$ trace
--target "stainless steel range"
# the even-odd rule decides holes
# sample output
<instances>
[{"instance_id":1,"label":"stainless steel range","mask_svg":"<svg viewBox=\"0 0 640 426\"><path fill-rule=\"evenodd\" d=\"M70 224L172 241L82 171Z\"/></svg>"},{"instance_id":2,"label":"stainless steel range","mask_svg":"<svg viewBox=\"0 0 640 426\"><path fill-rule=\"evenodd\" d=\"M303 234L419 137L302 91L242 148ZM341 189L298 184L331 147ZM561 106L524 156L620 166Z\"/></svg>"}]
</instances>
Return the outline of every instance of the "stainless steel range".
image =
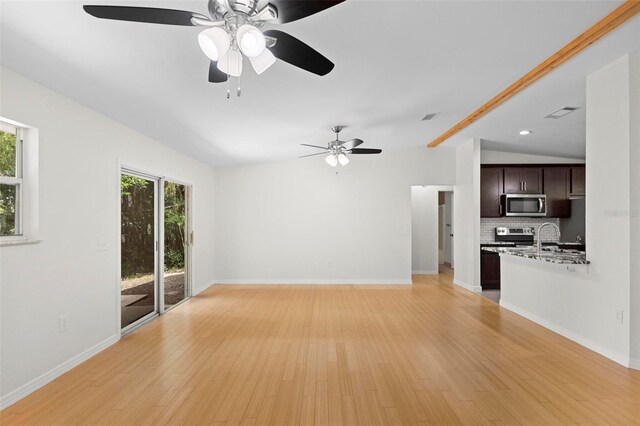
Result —
<instances>
[{"instance_id":1,"label":"stainless steel range","mask_svg":"<svg viewBox=\"0 0 640 426\"><path fill-rule=\"evenodd\" d=\"M521 245L533 245L534 239L535 231L533 227L514 228L500 227L495 227L495 242L504 242L513 243Z\"/></svg>"}]
</instances>

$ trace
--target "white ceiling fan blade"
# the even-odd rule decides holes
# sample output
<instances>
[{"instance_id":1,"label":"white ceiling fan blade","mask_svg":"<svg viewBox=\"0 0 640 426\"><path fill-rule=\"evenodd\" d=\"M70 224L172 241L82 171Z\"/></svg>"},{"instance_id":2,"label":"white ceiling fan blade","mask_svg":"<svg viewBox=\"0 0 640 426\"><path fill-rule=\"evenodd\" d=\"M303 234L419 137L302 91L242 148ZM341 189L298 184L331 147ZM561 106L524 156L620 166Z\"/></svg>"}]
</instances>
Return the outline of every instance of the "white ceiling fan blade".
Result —
<instances>
[{"instance_id":1,"label":"white ceiling fan blade","mask_svg":"<svg viewBox=\"0 0 640 426\"><path fill-rule=\"evenodd\" d=\"M309 144L301 144L299 145L310 147L321 149L327 151L331 150L327 147L315 145Z\"/></svg>"},{"instance_id":2,"label":"white ceiling fan blade","mask_svg":"<svg viewBox=\"0 0 640 426\"><path fill-rule=\"evenodd\" d=\"M261 74L277 61L273 53L266 48L259 56L255 57L249 59L253 67L257 74Z\"/></svg>"},{"instance_id":3,"label":"white ceiling fan blade","mask_svg":"<svg viewBox=\"0 0 640 426\"><path fill-rule=\"evenodd\" d=\"M338 145L342 146L347 151L352 149L364 143L361 139L356 138L348 141L340 142Z\"/></svg>"},{"instance_id":4,"label":"white ceiling fan blade","mask_svg":"<svg viewBox=\"0 0 640 426\"><path fill-rule=\"evenodd\" d=\"M236 77L240 76L242 72L242 68L243 56L239 51L233 50L229 50L226 54L220 58L217 64L217 68L229 75Z\"/></svg>"}]
</instances>

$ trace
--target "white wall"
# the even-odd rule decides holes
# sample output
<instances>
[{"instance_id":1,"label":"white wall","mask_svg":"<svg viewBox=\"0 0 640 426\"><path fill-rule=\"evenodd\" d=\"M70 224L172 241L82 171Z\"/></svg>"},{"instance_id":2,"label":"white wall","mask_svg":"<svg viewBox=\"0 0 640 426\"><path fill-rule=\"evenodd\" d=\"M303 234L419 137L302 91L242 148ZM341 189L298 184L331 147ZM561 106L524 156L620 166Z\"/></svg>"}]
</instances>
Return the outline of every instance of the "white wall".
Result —
<instances>
[{"instance_id":1,"label":"white wall","mask_svg":"<svg viewBox=\"0 0 640 426\"><path fill-rule=\"evenodd\" d=\"M480 140L472 139L459 146L456 151L456 182L454 198L454 215L453 219L454 225L454 283L475 292L481 291L480 280Z\"/></svg>"},{"instance_id":2,"label":"white wall","mask_svg":"<svg viewBox=\"0 0 640 426\"><path fill-rule=\"evenodd\" d=\"M585 302L581 306L584 317L599 319L599 325L593 327L585 337L607 348L611 352L629 358L629 320L621 324L616 320L616 312L622 310L628 317L630 310L630 172L632 165L630 159L630 119L629 100L630 90L629 57L625 56L587 77L587 98L586 185L587 189L586 206L586 244L588 248L588 256L592 263L591 272L598 285L586 288Z\"/></svg>"},{"instance_id":3,"label":"white wall","mask_svg":"<svg viewBox=\"0 0 640 426\"><path fill-rule=\"evenodd\" d=\"M608 300L599 301L595 296L606 291L607 285L594 271L594 266L556 264L508 255L501 255L501 290L500 305L550 329L624 365L628 365L628 354L624 347L624 337L617 343L604 338L607 331L618 334L618 325L612 324L615 319L615 312L608 316L602 307L608 306Z\"/></svg>"},{"instance_id":4,"label":"white wall","mask_svg":"<svg viewBox=\"0 0 640 426\"><path fill-rule=\"evenodd\" d=\"M438 199L438 187L432 186L412 186L411 191L412 217L412 272L415 274L437 274L439 253L438 246L439 225L438 216L439 212Z\"/></svg>"},{"instance_id":5,"label":"white wall","mask_svg":"<svg viewBox=\"0 0 640 426\"><path fill-rule=\"evenodd\" d=\"M412 149L388 150L379 155L352 156L349 166L334 169L326 165L321 156L267 164L216 169L215 192L216 213L215 218L216 251L215 256L216 282L223 283L334 283L384 283L411 283L411 186L423 184L453 184L455 180L455 149L445 147L434 149L419 148Z\"/></svg>"},{"instance_id":6,"label":"white wall","mask_svg":"<svg viewBox=\"0 0 640 426\"><path fill-rule=\"evenodd\" d=\"M630 183L631 196L630 206L631 212L630 216L631 226L630 240L631 252L630 256L631 262L631 311L630 315L631 323L631 346L630 363L635 369L640 369L640 167L637 167L640 163L640 52L635 52L630 57L630 130L630 153L629 157L631 178Z\"/></svg>"},{"instance_id":7,"label":"white wall","mask_svg":"<svg viewBox=\"0 0 640 426\"><path fill-rule=\"evenodd\" d=\"M118 159L176 178L181 178L194 184L193 207L196 238L193 250L194 265L193 280L196 292L209 285L213 278L213 192L214 174L211 168L152 140L63 96L6 69L1 69L1 115L38 128L40 137L40 237L43 241L38 244L0 248L0 320L1 368L0 379L2 404L6 404L45 381L47 372L55 374L95 350L113 342L117 335L118 256L119 232L118 214L119 204ZM62 334L58 330L58 320L60 315L68 315L68 330ZM107 251L96 251L99 236L108 239Z\"/></svg>"},{"instance_id":8,"label":"white wall","mask_svg":"<svg viewBox=\"0 0 640 426\"><path fill-rule=\"evenodd\" d=\"M637 83L637 61L633 67L628 55L587 77L586 204L586 231L587 257L592 263L583 271L579 266L576 273L558 273L554 266L544 264L529 268L523 268L510 258L505 266L506 255L502 257L502 292L501 305L522 313L624 365L633 365L632 358L638 354L631 351L630 340L638 334L637 292L632 306L632 296L638 288L638 210L632 210L638 204L639 186L637 169L639 139L637 129L630 130L638 124L636 109L638 101Z\"/></svg>"},{"instance_id":9,"label":"white wall","mask_svg":"<svg viewBox=\"0 0 640 426\"><path fill-rule=\"evenodd\" d=\"M560 157L547 156L507 152L481 149L481 164L584 164L586 160Z\"/></svg>"}]
</instances>

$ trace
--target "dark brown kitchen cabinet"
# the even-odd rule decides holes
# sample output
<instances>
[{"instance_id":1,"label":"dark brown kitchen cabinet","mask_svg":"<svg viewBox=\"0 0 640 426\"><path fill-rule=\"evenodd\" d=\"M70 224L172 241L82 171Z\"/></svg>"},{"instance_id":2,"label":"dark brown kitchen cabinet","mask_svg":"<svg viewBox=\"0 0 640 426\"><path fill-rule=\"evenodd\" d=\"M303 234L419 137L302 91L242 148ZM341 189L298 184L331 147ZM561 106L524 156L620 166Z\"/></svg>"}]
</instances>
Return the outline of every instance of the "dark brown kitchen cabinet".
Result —
<instances>
[{"instance_id":1,"label":"dark brown kitchen cabinet","mask_svg":"<svg viewBox=\"0 0 640 426\"><path fill-rule=\"evenodd\" d=\"M571 175L570 196L583 196L586 194L585 173L585 167L571 167L570 171Z\"/></svg>"},{"instance_id":2,"label":"dark brown kitchen cabinet","mask_svg":"<svg viewBox=\"0 0 640 426\"><path fill-rule=\"evenodd\" d=\"M500 289L500 257L498 253L481 251L481 286L483 290L494 289Z\"/></svg>"},{"instance_id":3,"label":"dark brown kitchen cabinet","mask_svg":"<svg viewBox=\"0 0 640 426\"><path fill-rule=\"evenodd\" d=\"M521 193L528 194L541 194L543 191L543 170L539 167L506 167L504 170L504 194L517 194Z\"/></svg>"},{"instance_id":4,"label":"dark brown kitchen cabinet","mask_svg":"<svg viewBox=\"0 0 640 426\"><path fill-rule=\"evenodd\" d=\"M501 217L501 202L500 198L502 193L503 179L503 169L498 167L492 168L481 168L481 203L481 217Z\"/></svg>"},{"instance_id":5,"label":"dark brown kitchen cabinet","mask_svg":"<svg viewBox=\"0 0 640 426\"><path fill-rule=\"evenodd\" d=\"M569 198L571 186L571 169L568 167L546 167L544 170L544 192L546 196L547 208L547 217L560 218L566 218L571 217L571 204Z\"/></svg>"}]
</instances>

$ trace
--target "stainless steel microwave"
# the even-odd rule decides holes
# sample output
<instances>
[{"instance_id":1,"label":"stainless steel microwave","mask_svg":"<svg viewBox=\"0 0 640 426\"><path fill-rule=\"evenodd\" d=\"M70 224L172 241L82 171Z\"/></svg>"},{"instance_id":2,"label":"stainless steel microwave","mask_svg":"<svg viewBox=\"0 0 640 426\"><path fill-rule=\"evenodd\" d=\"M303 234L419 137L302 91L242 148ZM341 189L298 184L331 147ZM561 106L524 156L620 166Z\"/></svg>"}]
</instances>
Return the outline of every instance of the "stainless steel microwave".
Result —
<instances>
[{"instance_id":1,"label":"stainless steel microwave","mask_svg":"<svg viewBox=\"0 0 640 426\"><path fill-rule=\"evenodd\" d=\"M540 217L543 217L547 215L547 210L546 195L542 194L506 194L502 196L502 211L505 216Z\"/></svg>"}]
</instances>

